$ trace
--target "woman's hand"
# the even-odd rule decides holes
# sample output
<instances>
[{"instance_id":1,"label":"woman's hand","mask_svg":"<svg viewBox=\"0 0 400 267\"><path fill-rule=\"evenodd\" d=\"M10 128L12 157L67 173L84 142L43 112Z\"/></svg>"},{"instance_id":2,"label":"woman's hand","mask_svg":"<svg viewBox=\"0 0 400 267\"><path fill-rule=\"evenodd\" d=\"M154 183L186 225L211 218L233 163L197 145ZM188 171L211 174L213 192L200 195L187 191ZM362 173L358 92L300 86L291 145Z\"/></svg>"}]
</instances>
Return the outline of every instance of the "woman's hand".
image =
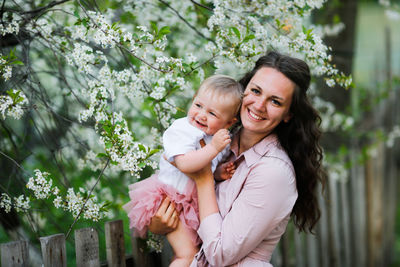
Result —
<instances>
[{"instance_id":1,"label":"woman's hand","mask_svg":"<svg viewBox=\"0 0 400 267\"><path fill-rule=\"evenodd\" d=\"M213 174L211 168L211 163L209 163L209 164L200 170L196 172L188 173L184 173L189 177L195 182L197 186L206 182L212 182L214 185L214 179Z\"/></svg>"},{"instance_id":2,"label":"woman's hand","mask_svg":"<svg viewBox=\"0 0 400 267\"><path fill-rule=\"evenodd\" d=\"M164 235L169 233L173 231L177 228L179 221L179 215L175 208L173 204L167 196L162 202L159 208L156 213L151 220L148 228L151 232L155 234Z\"/></svg>"},{"instance_id":3,"label":"woman's hand","mask_svg":"<svg viewBox=\"0 0 400 267\"><path fill-rule=\"evenodd\" d=\"M199 186L199 183L207 182L208 181L212 181L214 185L214 179L213 174L211 168L211 162L209 162L205 167L200 170L196 172L188 173L184 173L189 177L196 183L197 187ZM200 143L201 147L203 147L206 145L204 140L202 139L201 138Z\"/></svg>"}]
</instances>

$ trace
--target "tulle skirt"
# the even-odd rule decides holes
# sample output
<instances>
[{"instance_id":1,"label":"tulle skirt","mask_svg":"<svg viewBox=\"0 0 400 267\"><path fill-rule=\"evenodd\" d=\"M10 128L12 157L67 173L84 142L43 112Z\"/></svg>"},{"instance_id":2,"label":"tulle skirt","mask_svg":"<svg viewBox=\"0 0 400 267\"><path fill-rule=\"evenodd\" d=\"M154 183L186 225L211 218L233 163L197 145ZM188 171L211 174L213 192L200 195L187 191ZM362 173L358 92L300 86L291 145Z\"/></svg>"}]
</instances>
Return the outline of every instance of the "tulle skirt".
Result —
<instances>
[{"instance_id":1,"label":"tulle skirt","mask_svg":"<svg viewBox=\"0 0 400 267\"><path fill-rule=\"evenodd\" d=\"M193 181L189 180L185 190L185 194L180 193L173 187L163 183L157 178L157 174L155 174L150 177L142 181L129 185L129 195L131 200L122 207L127 213L130 220L130 228L134 228L134 235L144 238L151 220L157 211L163 199L167 196L174 202L176 210L180 213L179 217L182 224L187 228L192 240L195 245L199 245L201 241L197 234L197 230L199 226L197 190Z\"/></svg>"}]
</instances>

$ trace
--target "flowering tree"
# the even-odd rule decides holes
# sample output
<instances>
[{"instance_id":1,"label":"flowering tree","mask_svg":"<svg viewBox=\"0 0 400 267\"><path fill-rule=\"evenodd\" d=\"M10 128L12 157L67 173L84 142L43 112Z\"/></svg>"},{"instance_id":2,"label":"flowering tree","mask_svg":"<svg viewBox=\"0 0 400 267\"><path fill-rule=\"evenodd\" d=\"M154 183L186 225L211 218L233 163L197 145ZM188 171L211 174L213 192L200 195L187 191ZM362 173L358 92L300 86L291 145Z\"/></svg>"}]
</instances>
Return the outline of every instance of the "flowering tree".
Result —
<instances>
[{"instance_id":1,"label":"flowering tree","mask_svg":"<svg viewBox=\"0 0 400 267\"><path fill-rule=\"evenodd\" d=\"M333 34L343 27L339 23L326 28L309 23L310 12L323 6L323 0L266 1L210 0L195 1L151 0L147 1L135 0L50 1L46 0L14 1L3 0L1 4L0 43L0 119L1 125L0 158L8 176L1 180L0 208L7 212L13 209L25 213L27 219L37 231L41 226L35 217L39 209L64 218L67 210L72 216L70 230L76 221L81 218L97 221L105 217L111 218L124 202L128 184L148 176L157 168L161 133L177 117L184 116L185 106L202 79L215 72L233 75L237 78L252 66L257 59L269 49L275 49L285 53L301 57L309 63L315 76L322 76L328 85L351 86L351 78L344 75L332 65L328 47L322 43L323 34ZM326 129L351 126L351 119L336 113L333 105L318 97L318 91L313 87L312 94L314 103L324 114L322 127Z\"/></svg>"}]
</instances>

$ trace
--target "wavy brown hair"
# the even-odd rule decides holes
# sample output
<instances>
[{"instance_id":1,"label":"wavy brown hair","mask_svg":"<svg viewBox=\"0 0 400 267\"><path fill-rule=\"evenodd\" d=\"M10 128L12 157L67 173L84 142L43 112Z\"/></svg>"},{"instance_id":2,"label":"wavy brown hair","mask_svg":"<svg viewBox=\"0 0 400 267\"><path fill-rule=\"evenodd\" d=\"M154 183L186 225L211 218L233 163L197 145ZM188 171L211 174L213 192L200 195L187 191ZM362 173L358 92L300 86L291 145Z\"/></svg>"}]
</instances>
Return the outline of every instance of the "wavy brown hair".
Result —
<instances>
[{"instance_id":1,"label":"wavy brown hair","mask_svg":"<svg viewBox=\"0 0 400 267\"><path fill-rule=\"evenodd\" d=\"M274 129L281 145L285 150L290 158L295 169L298 198L295 204L292 212L292 216L295 226L301 231L307 231L311 232L320 217L320 211L317 198L318 188L318 183L325 184L325 176L322 170L322 160L323 154L322 149L319 143L321 132L319 127L321 119L317 112L311 104L306 94L310 84L311 77L308 65L302 60L281 54L277 52L270 52L258 59L253 69L249 72L239 81L245 89L251 79L260 68L267 67L272 68L280 72L296 84L290 109L292 116L288 123L282 122Z\"/></svg>"}]
</instances>

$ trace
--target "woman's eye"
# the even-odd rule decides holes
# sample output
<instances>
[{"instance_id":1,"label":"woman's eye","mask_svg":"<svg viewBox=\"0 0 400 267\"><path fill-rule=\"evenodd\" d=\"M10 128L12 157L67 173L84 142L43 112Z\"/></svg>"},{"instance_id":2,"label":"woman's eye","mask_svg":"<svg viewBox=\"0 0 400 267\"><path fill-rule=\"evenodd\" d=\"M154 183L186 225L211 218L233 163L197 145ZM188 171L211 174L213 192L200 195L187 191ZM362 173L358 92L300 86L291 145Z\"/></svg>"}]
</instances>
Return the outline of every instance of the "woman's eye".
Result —
<instances>
[{"instance_id":1,"label":"woman's eye","mask_svg":"<svg viewBox=\"0 0 400 267\"><path fill-rule=\"evenodd\" d=\"M277 101L279 100L272 99L272 102L274 105L281 106L281 102Z\"/></svg>"},{"instance_id":2,"label":"woman's eye","mask_svg":"<svg viewBox=\"0 0 400 267\"><path fill-rule=\"evenodd\" d=\"M256 89L257 88L253 88L249 90L251 90L251 92L253 92L255 94L260 94L260 90Z\"/></svg>"}]
</instances>

